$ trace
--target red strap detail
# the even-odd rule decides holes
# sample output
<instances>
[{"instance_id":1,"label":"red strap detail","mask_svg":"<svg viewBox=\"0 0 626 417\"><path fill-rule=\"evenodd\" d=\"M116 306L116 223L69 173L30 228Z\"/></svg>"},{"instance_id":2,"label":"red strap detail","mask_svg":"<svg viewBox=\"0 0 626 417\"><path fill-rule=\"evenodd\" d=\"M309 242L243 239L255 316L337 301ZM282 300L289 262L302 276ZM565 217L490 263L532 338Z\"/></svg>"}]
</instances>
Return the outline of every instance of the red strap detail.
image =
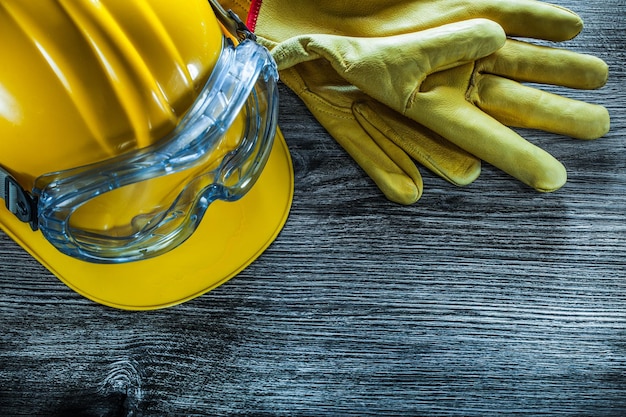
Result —
<instances>
[{"instance_id":1,"label":"red strap detail","mask_svg":"<svg viewBox=\"0 0 626 417\"><path fill-rule=\"evenodd\" d=\"M262 0L252 0L248 14L246 25L252 32L254 32L262 4Z\"/></svg>"}]
</instances>

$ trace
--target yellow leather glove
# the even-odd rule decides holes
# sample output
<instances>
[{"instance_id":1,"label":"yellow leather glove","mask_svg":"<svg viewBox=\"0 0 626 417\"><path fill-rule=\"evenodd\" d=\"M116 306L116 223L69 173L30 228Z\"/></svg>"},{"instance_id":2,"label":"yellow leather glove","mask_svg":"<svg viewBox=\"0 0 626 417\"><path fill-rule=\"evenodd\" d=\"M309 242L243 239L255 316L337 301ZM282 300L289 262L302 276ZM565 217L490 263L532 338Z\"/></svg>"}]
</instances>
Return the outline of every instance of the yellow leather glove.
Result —
<instances>
[{"instance_id":1,"label":"yellow leather glove","mask_svg":"<svg viewBox=\"0 0 626 417\"><path fill-rule=\"evenodd\" d=\"M314 35L303 44L304 37L293 38L276 46L272 52L277 60L283 81L301 98L317 119L373 180L389 200L409 205L419 199L423 189L421 176L412 158L441 177L457 185L465 185L476 179L480 172L480 161L436 134L393 110L377 103L365 92L372 88L384 88L384 94L398 95L394 88L403 88L392 81L396 74L386 73L387 54L391 47L400 46L402 55L411 56L415 64L402 69L418 78L424 78L428 72L472 62L500 48L505 43L505 34L499 25L484 19L475 19L442 26L431 30L381 38L349 38L341 36ZM355 70L362 65L368 66L367 77L362 80L366 87L347 82L333 67L335 59L345 63L348 71ZM314 53L318 41L329 48L319 50L323 55ZM323 56L324 52L331 52L332 56ZM450 49L449 45L464 46ZM388 82L384 86L380 83L384 79ZM315 62L304 62L310 59Z\"/></svg>"},{"instance_id":2,"label":"yellow leather glove","mask_svg":"<svg viewBox=\"0 0 626 417\"><path fill-rule=\"evenodd\" d=\"M470 182L479 174L479 163L431 132L389 110L393 109L430 128L482 159L491 163L539 190L551 191L560 187L567 177L563 166L544 151L530 144L495 119L512 126L534 127L584 138L599 137L608 130L608 114L604 108L562 98L516 84L507 78L561 84L577 88L597 88L606 81L607 66L597 58L510 41L501 51L483 60L477 59L496 50L503 40L502 33L486 22L477 20L441 27L450 22L460 22L471 17L486 17L500 23L508 34L559 41L574 37L583 28L580 18L568 10L533 0L517 1L385 1L350 3L266 0L258 15L249 15L249 24L258 16L256 32L272 51L280 67L282 80L301 97L315 116L375 181L389 199L406 204L415 201L421 193L421 177L405 152L451 182L462 184ZM340 36L345 34L370 37L366 39ZM482 30L467 29L474 24L482 25ZM582 120L575 115L588 116Z\"/></svg>"}]
</instances>

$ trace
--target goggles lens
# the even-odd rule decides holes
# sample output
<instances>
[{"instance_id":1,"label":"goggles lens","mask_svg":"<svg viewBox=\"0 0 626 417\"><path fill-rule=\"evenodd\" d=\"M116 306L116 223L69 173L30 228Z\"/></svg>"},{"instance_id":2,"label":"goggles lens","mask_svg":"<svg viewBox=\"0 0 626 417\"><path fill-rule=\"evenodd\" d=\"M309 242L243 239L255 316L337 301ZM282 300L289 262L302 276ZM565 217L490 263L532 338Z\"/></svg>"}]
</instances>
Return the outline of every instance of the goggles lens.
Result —
<instances>
[{"instance_id":1,"label":"goggles lens","mask_svg":"<svg viewBox=\"0 0 626 417\"><path fill-rule=\"evenodd\" d=\"M258 178L268 158L276 131L277 113L277 72L275 63L267 50L252 40L246 39L236 46L226 39L220 57L209 79L195 102L174 130L152 146L129 152L96 164L41 176L36 181L32 194L37 197L37 225L46 238L61 251L71 256L92 262L115 263L146 259L171 250L189 237L196 229L209 205L216 200L234 201L246 194Z\"/></svg>"}]
</instances>

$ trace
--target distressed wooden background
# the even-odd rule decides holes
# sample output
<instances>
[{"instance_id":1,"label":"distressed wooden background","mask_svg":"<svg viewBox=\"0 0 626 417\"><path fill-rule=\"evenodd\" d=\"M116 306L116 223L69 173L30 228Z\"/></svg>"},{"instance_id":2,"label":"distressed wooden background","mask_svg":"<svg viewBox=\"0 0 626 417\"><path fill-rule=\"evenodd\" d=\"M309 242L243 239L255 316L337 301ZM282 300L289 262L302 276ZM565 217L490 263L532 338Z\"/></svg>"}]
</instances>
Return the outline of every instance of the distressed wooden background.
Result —
<instances>
[{"instance_id":1,"label":"distressed wooden background","mask_svg":"<svg viewBox=\"0 0 626 417\"><path fill-rule=\"evenodd\" d=\"M457 188L423 170L426 193L417 205L406 207L389 203L287 89L282 89L281 125L293 155L296 176L294 205L289 220L275 243L249 268L220 288L178 307L147 313L128 313L97 305L72 292L4 235L0 235L0 416L41 416L386 415L451 415L466 416L517 415L626 416L626 70L626 0L557 1L581 14L587 25L582 35L566 45L572 49L600 56L611 65L609 85L597 92L567 92L570 96L606 105L612 114L612 131L599 141L587 142L527 130L521 133L559 157L569 169L569 184L554 194L538 194L485 164L481 178L468 188Z\"/></svg>"}]
</instances>

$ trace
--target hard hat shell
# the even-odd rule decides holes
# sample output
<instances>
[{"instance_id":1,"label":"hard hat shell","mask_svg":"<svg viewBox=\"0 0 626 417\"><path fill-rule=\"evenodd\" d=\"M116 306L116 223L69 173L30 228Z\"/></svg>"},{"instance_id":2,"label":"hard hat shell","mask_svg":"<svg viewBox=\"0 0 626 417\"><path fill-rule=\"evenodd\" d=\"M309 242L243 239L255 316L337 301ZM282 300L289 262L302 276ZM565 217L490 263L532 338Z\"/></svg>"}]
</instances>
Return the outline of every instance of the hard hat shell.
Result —
<instances>
[{"instance_id":1,"label":"hard hat shell","mask_svg":"<svg viewBox=\"0 0 626 417\"><path fill-rule=\"evenodd\" d=\"M29 190L38 176L95 162L150 145L173 129L194 100L210 74L222 48L223 32L208 2L204 0L192 0L182 3L163 0L53 0L33 2L18 0L5 0L0 3L0 49L4 61L0 68L0 164ZM103 304L125 309L149 309L172 305L201 294L231 277L255 259L275 238L286 220L293 192L293 175L287 147L280 133L264 172L248 195L234 203L216 202L209 208L201 225L187 242L168 253L153 259L125 264L99 265L77 260L60 253L38 233L21 223L6 210L0 210L0 227L70 287L89 298ZM107 205L121 207L150 194L143 183L140 189L129 187ZM93 209L85 207L81 216L109 221L107 212L95 204Z\"/></svg>"},{"instance_id":2,"label":"hard hat shell","mask_svg":"<svg viewBox=\"0 0 626 417\"><path fill-rule=\"evenodd\" d=\"M195 94L209 75L221 49L222 31L207 2L199 0L185 2L184 6L169 1L83 0L26 2L18 0L5 0L0 5L0 37L4 64L0 68L0 97L3 103L0 109L0 131L2 135L2 162L26 188L30 188L35 177L45 173L72 168L104 159L134 148L148 145L172 129L193 101Z\"/></svg>"}]
</instances>

